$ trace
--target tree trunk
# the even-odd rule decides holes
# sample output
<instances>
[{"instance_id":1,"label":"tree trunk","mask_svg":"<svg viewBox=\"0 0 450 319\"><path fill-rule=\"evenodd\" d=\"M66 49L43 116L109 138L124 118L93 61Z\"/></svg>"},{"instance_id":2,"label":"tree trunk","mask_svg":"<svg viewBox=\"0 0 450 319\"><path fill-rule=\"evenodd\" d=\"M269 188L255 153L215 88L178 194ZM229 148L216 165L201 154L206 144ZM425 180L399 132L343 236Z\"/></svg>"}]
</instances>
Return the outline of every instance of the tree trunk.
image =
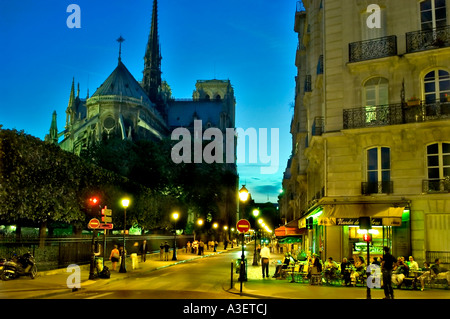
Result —
<instances>
[{"instance_id":1,"label":"tree trunk","mask_svg":"<svg viewBox=\"0 0 450 319\"><path fill-rule=\"evenodd\" d=\"M46 235L47 225L47 221L43 221L40 225L39 234L39 246L40 248L44 248L45 244Z\"/></svg>"}]
</instances>

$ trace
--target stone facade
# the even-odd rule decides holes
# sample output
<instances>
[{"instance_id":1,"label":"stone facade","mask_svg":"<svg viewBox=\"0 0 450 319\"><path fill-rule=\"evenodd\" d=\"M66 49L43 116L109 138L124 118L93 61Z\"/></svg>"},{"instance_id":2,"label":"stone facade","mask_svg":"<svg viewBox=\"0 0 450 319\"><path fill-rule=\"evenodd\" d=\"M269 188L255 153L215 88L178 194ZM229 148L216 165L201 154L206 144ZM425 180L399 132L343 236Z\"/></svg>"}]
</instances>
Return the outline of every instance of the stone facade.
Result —
<instances>
[{"instance_id":1,"label":"stone facade","mask_svg":"<svg viewBox=\"0 0 450 319\"><path fill-rule=\"evenodd\" d=\"M405 207L401 227L383 225L379 241L392 247L394 254L401 256L412 255L420 262L440 257L442 262L450 264L450 194L450 98L450 47L449 36L450 2L440 8L436 1L376 1L380 10L366 12L373 1L321 1L304 0L296 9L294 29L300 37L296 57L297 66L295 111L291 127L293 147L288 177L283 180L285 198L280 199L281 211L287 221L299 219L300 228L316 209L322 207L324 214L318 218L318 225L306 232L303 249L322 254L323 259L331 255L336 259L351 256L355 250L350 246L361 240L348 234L352 229L340 226L326 226L328 207L349 204L379 204ZM380 19L380 28L370 28L367 20ZM431 21L424 21L426 15L420 13L429 12ZM413 105L413 97L418 99L418 105ZM443 22L438 17L447 17Z\"/></svg>"}]
</instances>

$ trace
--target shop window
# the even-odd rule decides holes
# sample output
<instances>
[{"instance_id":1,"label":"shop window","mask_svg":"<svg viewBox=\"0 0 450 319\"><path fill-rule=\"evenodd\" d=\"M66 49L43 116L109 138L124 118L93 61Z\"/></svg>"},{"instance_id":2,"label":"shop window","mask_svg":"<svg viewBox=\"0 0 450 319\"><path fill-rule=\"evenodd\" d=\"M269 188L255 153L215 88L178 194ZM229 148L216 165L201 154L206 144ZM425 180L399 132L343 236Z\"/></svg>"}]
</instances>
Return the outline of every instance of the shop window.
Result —
<instances>
[{"instance_id":1,"label":"shop window","mask_svg":"<svg viewBox=\"0 0 450 319\"><path fill-rule=\"evenodd\" d=\"M392 193L392 182L390 181L391 177L390 152L390 148L386 147L376 147L367 150L367 182L363 184L363 194L384 193Z\"/></svg>"}]
</instances>

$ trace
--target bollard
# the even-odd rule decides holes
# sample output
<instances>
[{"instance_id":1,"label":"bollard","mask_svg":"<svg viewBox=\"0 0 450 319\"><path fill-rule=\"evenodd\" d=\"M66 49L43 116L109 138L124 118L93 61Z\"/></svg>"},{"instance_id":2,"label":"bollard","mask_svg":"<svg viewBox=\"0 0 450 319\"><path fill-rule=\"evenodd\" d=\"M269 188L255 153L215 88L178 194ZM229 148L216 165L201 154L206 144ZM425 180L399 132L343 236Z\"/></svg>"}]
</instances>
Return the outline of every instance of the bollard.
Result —
<instances>
[{"instance_id":1,"label":"bollard","mask_svg":"<svg viewBox=\"0 0 450 319\"><path fill-rule=\"evenodd\" d=\"M231 276L230 289L234 288L233 287L233 261L231 261Z\"/></svg>"}]
</instances>

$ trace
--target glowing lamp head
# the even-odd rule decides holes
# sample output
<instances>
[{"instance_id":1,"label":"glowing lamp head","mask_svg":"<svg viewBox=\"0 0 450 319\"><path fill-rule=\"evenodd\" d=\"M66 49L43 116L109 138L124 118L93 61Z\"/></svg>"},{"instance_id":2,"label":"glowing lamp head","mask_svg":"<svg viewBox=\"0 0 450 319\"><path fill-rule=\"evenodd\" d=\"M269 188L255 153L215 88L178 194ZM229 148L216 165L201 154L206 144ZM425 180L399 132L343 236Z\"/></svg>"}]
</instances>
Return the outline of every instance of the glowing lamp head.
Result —
<instances>
[{"instance_id":1,"label":"glowing lamp head","mask_svg":"<svg viewBox=\"0 0 450 319\"><path fill-rule=\"evenodd\" d=\"M121 202L123 207L126 208L128 207L130 202L129 199L122 199L122 200Z\"/></svg>"},{"instance_id":2,"label":"glowing lamp head","mask_svg":"<svg viewBox=\"0 0 450 319\"><path fill-rule=\"evenodd\" d=\"M246 202L247 201L249 197L249 193L247 189L246 190L245 185L243 185L239 192L239 197L242 202Z\"/></svg>"}]
</instances>

